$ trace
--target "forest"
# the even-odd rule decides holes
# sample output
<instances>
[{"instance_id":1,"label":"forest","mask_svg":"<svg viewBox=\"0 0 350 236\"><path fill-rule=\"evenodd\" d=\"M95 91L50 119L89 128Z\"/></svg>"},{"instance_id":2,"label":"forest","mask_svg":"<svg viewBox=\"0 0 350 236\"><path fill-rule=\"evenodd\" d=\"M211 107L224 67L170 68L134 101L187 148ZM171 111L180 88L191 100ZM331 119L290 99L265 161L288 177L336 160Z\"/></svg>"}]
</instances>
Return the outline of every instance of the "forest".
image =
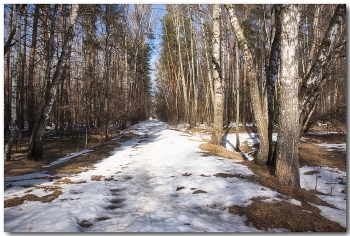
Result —
<instances>
[{"instance_id":1,"label":"forest","mask_svg":"<svg viewBox=\"0 0 350 236\"><path fill-rule=\"evenodd\" d=\"M265 173L276 178L278 185L298 189L302 188L300 166L305 161L300 159L300 144L307 134L319 127L344 135L346 128L347 73L346 54L346 4L124 4L4 4L4 87L3 92L4 116L4 161L9 170L24 159L28 165L46 164L50 158L45 147L61 148L65 139L71 145L79 139L79 151L89 148L98 143L109 142L119 135L128 140L124 132L148 120L157 120L165 123L170 127L186 126L186 133L205 125L211 134L206 141L216 149L224 147L230 133L235 135L232 152L240 154L246 159L244 152L246 142L240 137L240 133L253 129L259 140L252 157L251 162L263 169ZM59 141L50 143L48 137L54 138L59 135Z\"/></svg>"}]
</instances>

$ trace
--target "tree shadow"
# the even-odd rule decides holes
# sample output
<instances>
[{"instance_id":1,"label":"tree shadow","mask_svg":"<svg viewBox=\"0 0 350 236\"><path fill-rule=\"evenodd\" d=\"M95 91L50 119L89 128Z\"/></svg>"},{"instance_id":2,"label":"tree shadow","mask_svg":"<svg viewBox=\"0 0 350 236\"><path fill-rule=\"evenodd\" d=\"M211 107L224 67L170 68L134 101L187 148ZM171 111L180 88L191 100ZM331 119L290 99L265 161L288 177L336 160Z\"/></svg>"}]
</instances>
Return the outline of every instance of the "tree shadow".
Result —
<instances>
[{"instance_id":1,"label":"tree shadow","mask_svg":"<svg viewBox=\"0 0 350 236\"><path fill-rule=\"evenodd\" d=\"M227 150L227 145L225 144L227 144L244 158L244 160L248 160L247 156L239 149L240 148L236 146L229 141L228 138L229 129L226 129L225 133L224 131L223 140L223 145Z\"/></svg>"}]
</instances>

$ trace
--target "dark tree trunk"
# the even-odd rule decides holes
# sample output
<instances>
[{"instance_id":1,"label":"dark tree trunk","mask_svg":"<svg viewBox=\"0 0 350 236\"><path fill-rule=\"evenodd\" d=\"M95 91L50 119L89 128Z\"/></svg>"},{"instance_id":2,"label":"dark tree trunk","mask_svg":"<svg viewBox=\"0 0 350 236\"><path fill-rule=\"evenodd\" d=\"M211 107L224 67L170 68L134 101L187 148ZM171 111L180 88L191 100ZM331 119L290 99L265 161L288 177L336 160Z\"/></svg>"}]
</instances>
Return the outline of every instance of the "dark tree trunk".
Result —
<instances>
[{"instance_id":1,"label":"dark tree trunk","mask_svg":"<svg viewBox=\"0 0 350 236\"><path fill-rule=\"evenodd\" d=\"M31 133L33 129L34 125L34 116L35 118L34 111L35 104L34 95L34 88L33 84L34 78L35 58L37 42L37 31L38 27L39 11L40 5L36 3L35 8L33 24L32 39L31 43L29 59L28 78L28 123L29 133Z\"/></svg>"},{"instance_id":2,"label":"dark tree trunk","mask_svg":"<svg viewBox=\"0 0 350 236\"><path fill-rule=\"evenodd\" d=\"M274 5L275 23L275 33L270 54L269 62L269 66L267 72L267 84L268 118L268 128L269 150L269 155L268 164L274 167L274 162L275 162L273 154L274 146L272 139L274 125L275 109L274 110L275 104L274 105L275 97L275 90L276 82L278 78L279 61L280 55L280 41L281 33L280 10L280 5Z\"/></svg>"}]
</instances>

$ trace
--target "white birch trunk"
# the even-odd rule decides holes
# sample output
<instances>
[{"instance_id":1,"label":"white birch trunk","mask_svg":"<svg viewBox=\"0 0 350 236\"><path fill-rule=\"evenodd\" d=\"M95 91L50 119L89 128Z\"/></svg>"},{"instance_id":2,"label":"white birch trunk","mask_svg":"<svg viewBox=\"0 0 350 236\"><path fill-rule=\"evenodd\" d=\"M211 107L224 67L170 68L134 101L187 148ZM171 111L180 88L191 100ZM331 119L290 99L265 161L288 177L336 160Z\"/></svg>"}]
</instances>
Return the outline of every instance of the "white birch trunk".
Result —
<instances>
[{"instance_id":1,"label":"white birch trunk","mask_svg":"<svg viewBox=\"0 0 350 236\"><path fill-rule=\"evenodd\" d=\"M303 132L301 127L305 125L305 120L308 115L312 110L312 106L315 102L314 100L319 98L318 94L320 93L327 80L329 77L326 72L323 76L322 74L327 68L327 67L338 52L336 49L336 40L346 16L346 4L339 4L336 9L334 13L326 33L323 38L317 54L315 59L308 73L304 79L298 95L300 103L299 111L300 117L299 119L301 132Z\"/></svg>"},{"instance_id":2,"label":"white birch trunk","mask_svg":"<svg viewBox=\"0 0 350 236\"><path fill-rule=\"evenodd\" d=\"M221 71L220 64L221 66L220 57L220 41L221 33L220 24L221 8L219 4L214 4L213 7L213 49L212 66L214 89L215 93L214 100L214 113L213 118L214 118L212 135L209 143L217 145L222 145L223 120L223 108L224 102L221 79Z\"/></svg>"},{"instance_id":3,"label":"white birch trunk","mask_svg":"<svg viewBox=\"0 0 350 236\"><path fill-rule=\"evenodd\" d=\"M6 146L5 151L5 161L11 161L11 150L18 130L17 111L18 91L18 87L20 63L20 59L21 43L20 45L21 37L21 33L20 10L20 4L16 4L14 10L15 20L15 24L16 32L14 38L15 44L12 69L11 76L12 80L11 95L11 113L10 134L10 138Z\"/></svg>"},{"instance_id":4,"label":"white birch trunk","mask_svg":"<svg viewBox=\"0 0 350 236\"><path fill-rule=\"evenodd\" d=\"M298 110L299 106L298 101L298 56L297 51L300 14L298 5L292 4L286 4L281 7L281 50L280 63L281 65L279 81L279 107L280 111L279 118L279 130L276 151L276 166L275 173L279 183L282 185L286 185L295 188L300 188L299 164L298 157L299 129L299 121Z\"/></svg>"},{"instance_id":5,"label":"white birch trunk","mask_svg":"<svg viewBox=\"0 0 350 236\"><path fill-rule=\"evenodd\" d=\"M45 96L41 102L40 109L37 114L36 122L34 126L33 131L30 138L28 150L28 159L38 161L43 159L43 154L42 150L43 146L42 140L47 121L51 112L53 104L55 100L58 87L61 82L64 68L64 64L66 63L67 59L70 55L72 45L75 34L75 25L77 17L79 5L77 4L72 4L72 7L70 21L68 29L60 57L57 63L55 72L52 79L52 83L47 87L45 92Z\"/></svg>"},{"instance_id":6,"label":"white birch trunk","mask_svg":"<svg viewBox=\"0 0 350 236\"><path fill-rule=\"evenodd\" d=\"M173 19L176 30L176 39L178 48L179 66L180 74L180 78L182 85L183 90L184 106L184 121L187 122L188 122L188 101L187 96L188 94L187 87L185 79L185 77L183 69L183 59L181 47L180 32L180 27L179 16L175 16L175 14L173 14Z\"/></svg>"}]
</instances>

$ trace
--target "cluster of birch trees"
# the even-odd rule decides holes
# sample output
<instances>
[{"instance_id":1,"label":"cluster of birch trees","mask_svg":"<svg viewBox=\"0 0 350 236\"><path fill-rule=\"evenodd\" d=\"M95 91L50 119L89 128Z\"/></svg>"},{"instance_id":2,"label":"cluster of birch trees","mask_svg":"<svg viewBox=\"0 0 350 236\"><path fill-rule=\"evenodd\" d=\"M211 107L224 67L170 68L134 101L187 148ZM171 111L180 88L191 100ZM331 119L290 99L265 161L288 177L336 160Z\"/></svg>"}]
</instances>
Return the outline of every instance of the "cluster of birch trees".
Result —
<instances>
[{"instance_id":1,"label":"cluster of birch trees","mask_svg":"<svg viewBox=\"0 0 350 236\"><path fill-rule=\"evenodd\" d=\"M4 128L5 134L10 134L9 139L6 143L5 160L11 160L11 148L14 142L21 140L21 131L25 130L29 132L30 139L28 153L28 158L34 160L42 160L43 137L45 128L54 124L57 131L73 133L78 127L87 133L92 129L98 129L107 139L108 135L107 127L124 128L128 125L144 120L149 117L150 97L150 62L151 52L150 41L152 37L151 26L152 12L151 5L95 4L82 5L48 4L4 4L4 11L5 26L4 67Z\"/></svg>"},{"instance_id":2,"label":"cluster of birch trees","mask_svg":"<svg viewBox=\"0 0 350 236\"><path fill-rule=\"evenodd\" d=\"M221 5L217 4L205 5L174 5L166 5L167 12L162 20L162 51L157 66L157 89L155 99L157 116L161 119L173 123L185 122L193 126L197 123L208 122L213 128L211 143L221 145L223 127L231 122L242 123L244 127L247 122L254 122L258 130L260 142L259 150L254 160L258 165L270 165L281 184L299 188L298 145L300 134L306 132L312 124L321 119L328 119L337 117L339 121L345 122L346 90L346 5L293 5L288 4L278 5ZM277 123L279 128L277 145L272 140L272 130Z\"/></svg>"}]
</instances>

